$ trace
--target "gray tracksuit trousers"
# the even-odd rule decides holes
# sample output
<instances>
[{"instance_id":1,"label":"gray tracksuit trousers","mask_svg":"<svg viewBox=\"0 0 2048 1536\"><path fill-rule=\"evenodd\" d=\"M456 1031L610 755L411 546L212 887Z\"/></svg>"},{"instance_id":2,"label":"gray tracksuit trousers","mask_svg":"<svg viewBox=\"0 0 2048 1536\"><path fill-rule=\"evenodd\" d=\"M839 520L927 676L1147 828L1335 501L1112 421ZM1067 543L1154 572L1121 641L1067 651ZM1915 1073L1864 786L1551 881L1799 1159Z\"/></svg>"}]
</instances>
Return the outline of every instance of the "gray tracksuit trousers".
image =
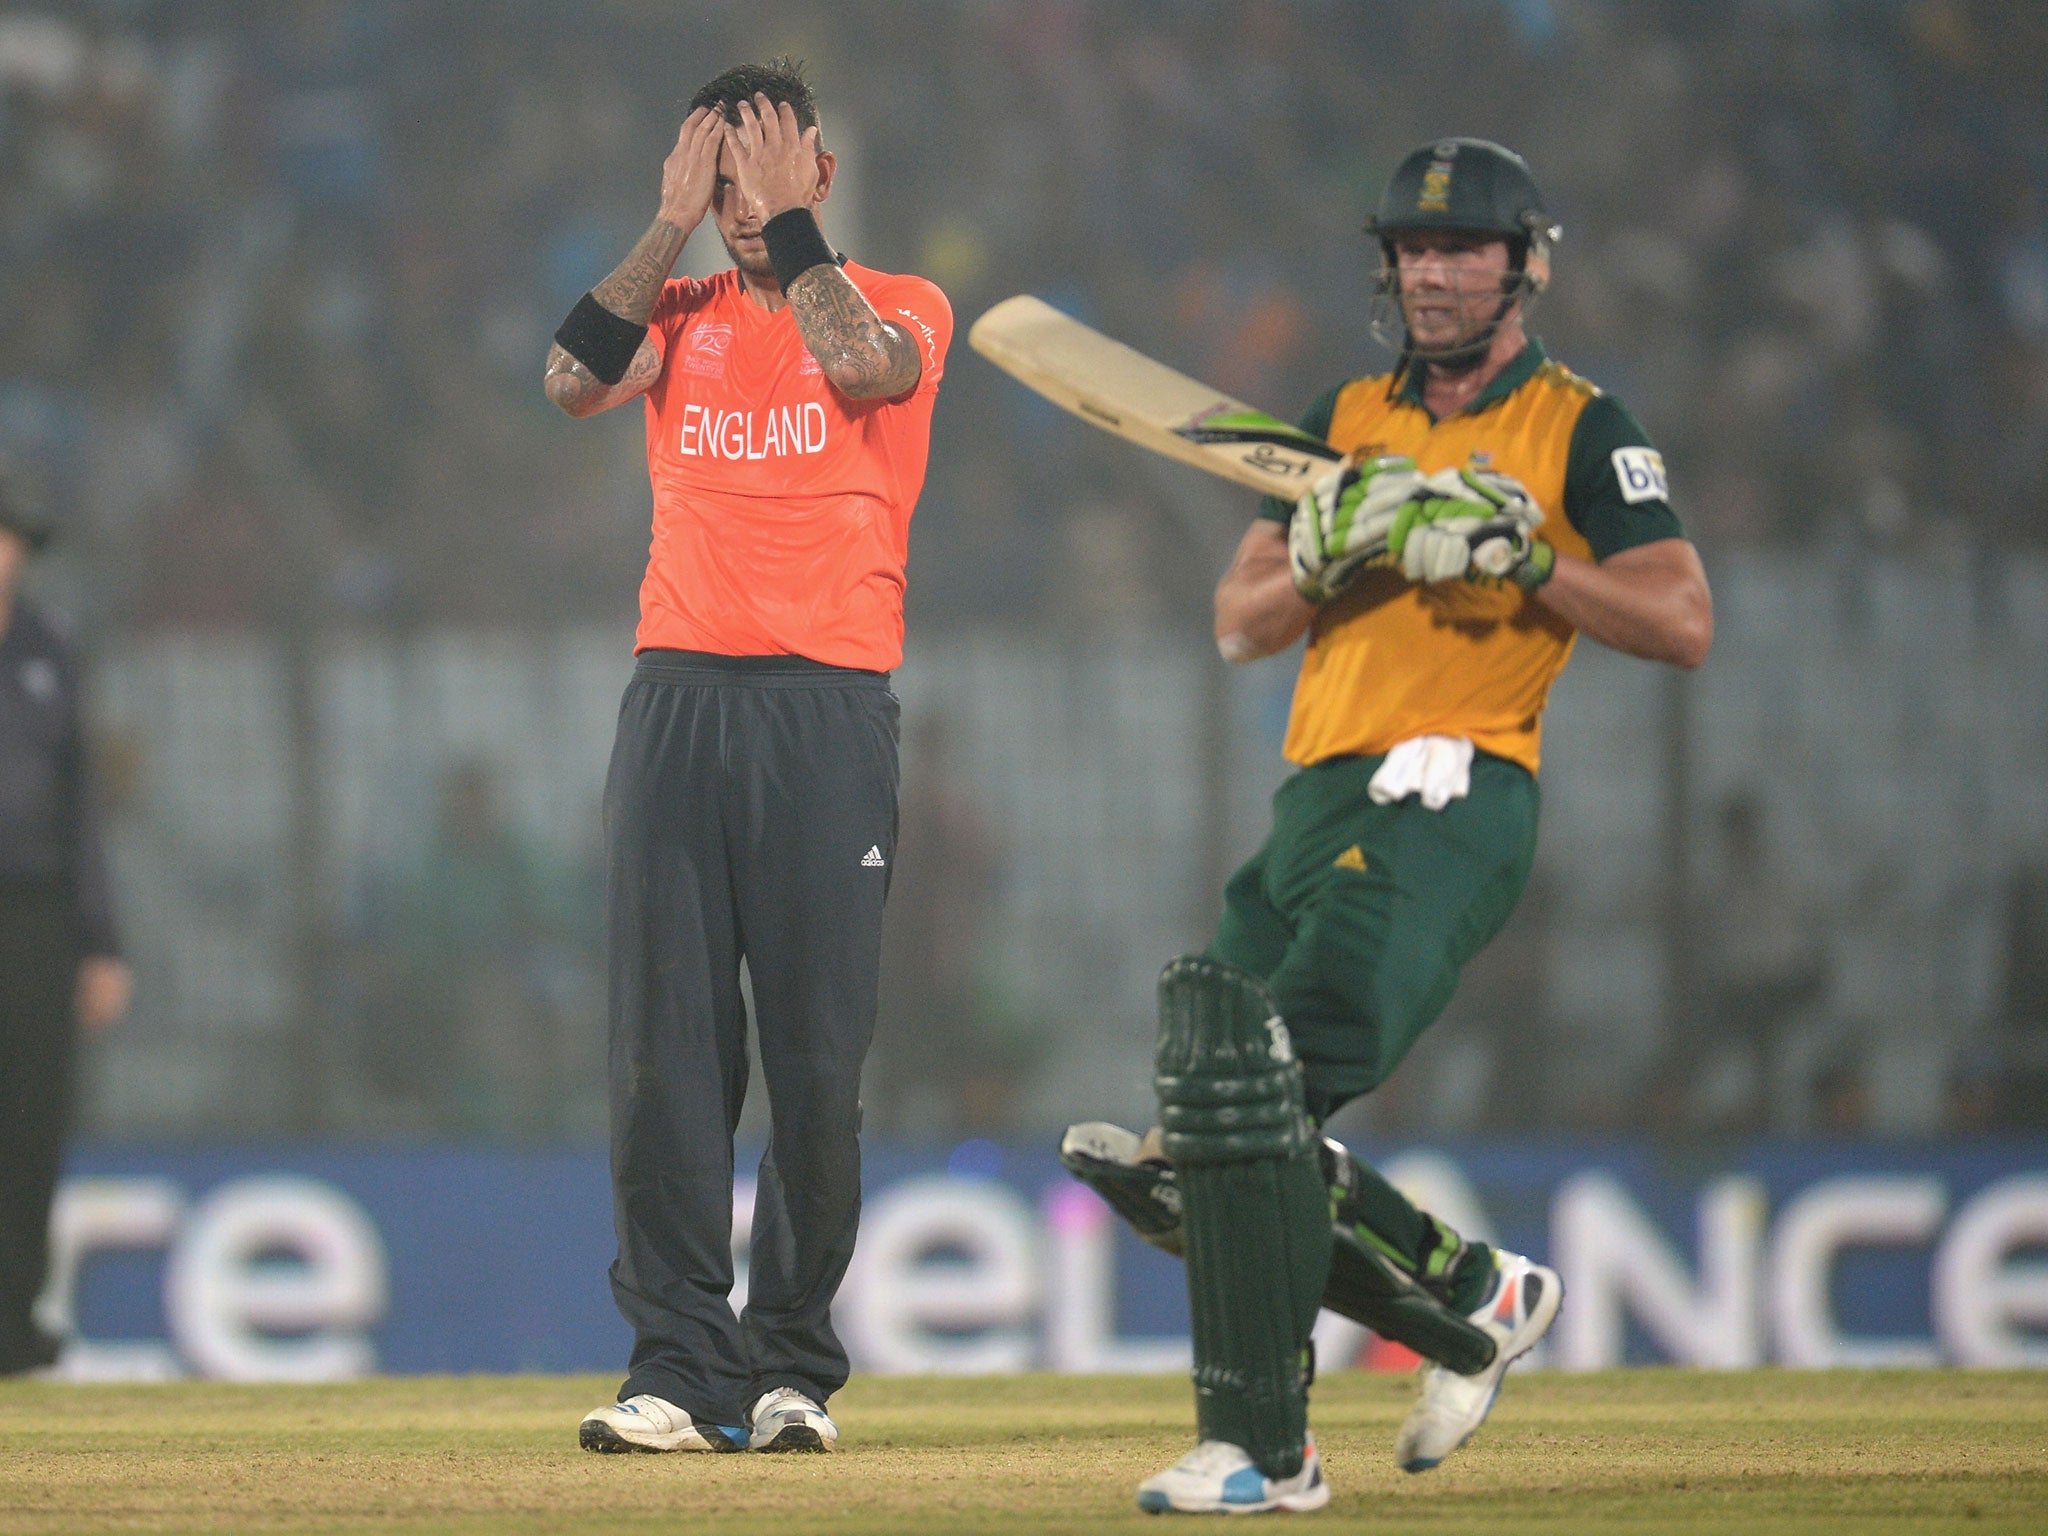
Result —
<instances>
[{"instance_id":1,"label":"gray tracksuit trousers","mask_svg":"<svg viewBox=\"0 0 2048 1536\"><path fill-rule=\"evenodd\" d=\"M605 795L609 933L611 1162L619 1252L610 1274L615 1299L636 1337L620 1399L649 1392L719 1424L735 1425L760 1392L793 1385L822 1403L847 1378L847 1355L831 1327L830 1307L854 1248L860 1204L859 1078L875 1020L881 918L897 834L898 704L884 676L799 659L650 650L640 656L622 705ZM729 1305L734 1133L747 1085L746 1012L738 980L742 957L748 962L773 1132L759 1171L746 1310L737 1319Z\"/></svg>"}]
</instances>

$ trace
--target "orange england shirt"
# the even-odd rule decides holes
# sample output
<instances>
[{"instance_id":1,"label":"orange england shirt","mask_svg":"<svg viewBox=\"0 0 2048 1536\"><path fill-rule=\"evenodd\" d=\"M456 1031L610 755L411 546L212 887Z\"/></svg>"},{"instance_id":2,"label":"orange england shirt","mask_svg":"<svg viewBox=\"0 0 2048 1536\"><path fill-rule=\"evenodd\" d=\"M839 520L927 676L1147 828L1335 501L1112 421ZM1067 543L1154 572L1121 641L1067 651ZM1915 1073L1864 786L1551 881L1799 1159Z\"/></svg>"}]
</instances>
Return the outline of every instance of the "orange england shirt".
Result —
<instances>
[{"instance_id":1,"label":"orange england shirt","mask_svg":"<svg viewBox=\"0 0 2048 1536\"><path fill-rule=\"evenodd\" d=\"M906 329L923 349L923 371L913 392L893 400L852 401L835 390L805 346L790 307L771 312L747 296L737 271L667 282L650 320L649 337L664 359L662 371L644 398L654 522L635 649L683 649L731 655L794 655L846 667L888 672L901 662L908 527L926 471L931 415L953 326L949 303L937 287L920 277L884 274L849 263L842 268L883 319Z\"/></svg>"}]
</instances>

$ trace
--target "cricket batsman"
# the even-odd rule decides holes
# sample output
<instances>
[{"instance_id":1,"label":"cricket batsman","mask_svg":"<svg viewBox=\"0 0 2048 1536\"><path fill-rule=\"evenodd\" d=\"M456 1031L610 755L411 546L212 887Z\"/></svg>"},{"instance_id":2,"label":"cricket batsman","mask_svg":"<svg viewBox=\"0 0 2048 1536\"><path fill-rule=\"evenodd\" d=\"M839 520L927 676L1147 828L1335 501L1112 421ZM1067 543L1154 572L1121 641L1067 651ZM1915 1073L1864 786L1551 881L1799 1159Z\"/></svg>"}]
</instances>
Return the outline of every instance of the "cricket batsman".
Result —
<instances>
[{"instance_id":1,"label":"cricket batsman","mask_svg":"<svg viewBox=\"0 0 2048 1536\"><path fill-rule=\"evenodd\" d=\"M1663 460L1622 403L1552 360L1524 327L1559 234L1520 155L1479 138L1447 138L1413 151L1396 169L1366 229L1382 250L1374 333L1400 354L1392 372L1345 380L1313 402L1300 424L1350 455L1293 507L1268 498L1216 590L1214 634L1223 657L1241 664L1307 639L1283 752L1300 769L1278 790L1267 842L1230 881L1218 930L1205 955L1174 960L1162 974L1156 1064L1160 1125L1144 1136L1099 1121L1068 1129L1062 1159L1153 1243L1186 1258L1199 1443L1184 1459L1139 1485L1138 1504L1151 1512L1313 1510L1330 1498L1306 1423L1313 1318L1325 1305L1424 1355L1419 1399L1396 1438L1396 1461L1410 1473L1437 1467L1486 1419L1508 1365L1544 1336L1562 1300L1558 1275L1524 1257L1466 1240L1318 1130L1336 1108L1383 1083L1452 996L1461 967L1501 929L1524 889L1536 846L1542 710L1580 631L1632 655L1690 669L1703 663L1713 639L1712 601L1701 563L1669 504Z\"/></svg>"}]
</instances>

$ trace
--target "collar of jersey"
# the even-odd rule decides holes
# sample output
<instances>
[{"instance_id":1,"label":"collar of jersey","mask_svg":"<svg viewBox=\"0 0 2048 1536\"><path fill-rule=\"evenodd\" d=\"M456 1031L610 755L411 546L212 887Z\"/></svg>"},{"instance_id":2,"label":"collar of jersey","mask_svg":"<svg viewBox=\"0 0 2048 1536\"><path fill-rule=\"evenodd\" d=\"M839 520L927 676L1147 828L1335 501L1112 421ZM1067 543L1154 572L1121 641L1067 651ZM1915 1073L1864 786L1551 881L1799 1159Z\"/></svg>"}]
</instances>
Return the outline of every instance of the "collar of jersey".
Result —
<instances>
[{"instance_id":1,"label":"collar of jersey","mask_svg":"<svg viewBox=\"0 0 2048 1536\"><path fill-rule=\"evenodd\" d=\"M724 269L719 275L730 277L738 297L746 302L749 311L758 311L760 320L771 322L783 316L790 309L786 302L782 310L766 311L753 301L739 272L735 265ZM848 267L850 259L845 253L834 251L834 263L843 271ZM793 323L794 317L791 313L789 317Z\"/></svg>"},{"instance_id":2,"label":"collar of jersey","mask_svg":"<svg viewBox=\"0 0 2048 1536\"><path fill-rule=\"evenodd\" d=\"M1540 339L1530 336L1525 346L1460 414L1475 414L1507 396L1533 376L1547 358ZM1396 398L1428 412L1422 394L1421 369L1412 363L1402 374Z\"/></svg>"}]
</instances>

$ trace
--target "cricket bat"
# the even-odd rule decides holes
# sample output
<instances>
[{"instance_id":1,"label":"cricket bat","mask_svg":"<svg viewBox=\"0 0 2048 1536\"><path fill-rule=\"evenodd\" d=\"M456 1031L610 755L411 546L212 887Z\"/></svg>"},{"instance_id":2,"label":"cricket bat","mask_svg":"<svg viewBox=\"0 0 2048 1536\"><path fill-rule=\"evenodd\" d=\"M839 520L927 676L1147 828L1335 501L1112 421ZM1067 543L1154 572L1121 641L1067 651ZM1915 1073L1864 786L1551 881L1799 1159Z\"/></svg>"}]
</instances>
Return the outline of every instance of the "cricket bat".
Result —
<instances>
[{"instance_id":1,"label":"cricket bat","mask_svg":"<svg viewBox=\"0 0 2048 1536\"><path fill-rule=\"evenodd\" d=\"M1031 295L1017 295L994 305L971 326L968 339L974 350L1052 402L1108 432L1249 488L1293 502L1345 456L1321 439L1206 386L1098 332Z\"/></svg>"}]
</instances>

